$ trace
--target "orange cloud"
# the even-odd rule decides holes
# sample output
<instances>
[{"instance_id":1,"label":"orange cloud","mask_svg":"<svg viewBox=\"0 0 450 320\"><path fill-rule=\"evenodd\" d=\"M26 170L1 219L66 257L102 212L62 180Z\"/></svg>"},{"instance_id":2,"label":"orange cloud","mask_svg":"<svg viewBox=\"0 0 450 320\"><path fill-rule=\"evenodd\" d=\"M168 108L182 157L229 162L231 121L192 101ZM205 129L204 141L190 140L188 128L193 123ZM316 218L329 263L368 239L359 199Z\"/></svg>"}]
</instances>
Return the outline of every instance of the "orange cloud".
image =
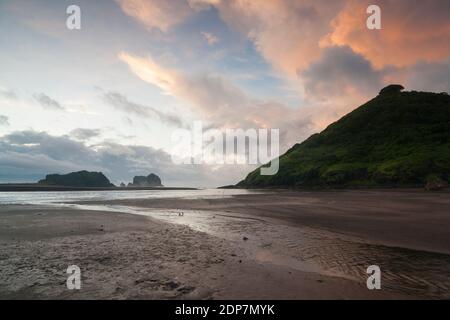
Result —
<instances>
[{"instance_id":1,"label":"orange cloud","mask_svg":"<svg viewBox=\"0 0 450 320\"><path fill-rule=\"evenodd\" d=\"M187 18L196 12L209 8L212 5L218 4L221 0L115 0L119 5L124 13L133 18L145 26L150 30L154 29L158 29L163 32L167 32L173 27L183 22Z\"/></svg>"},{"instance_id":2,"label":"orange cloud","mask_svg":"<svg viewBox=\"0 0 450 320\"><path fill-rule=\"evenodd\" d=\"M378 69L388 65L400 67L409 66L421 60L428 62L442 61L450 55L450 2L446 0L424 0L413 3L409 0L338 0L334 1L324 0L276 0L267 1L251 0L181 0L177 1L157 0L116 0L124 12L137 20L150 29L156 28L165 32L175 25L179 24L196 11L214 6L228 26L240 32L250 39L262 56L279 70L295 78L298 71L307 68L310 63L320 58L324 46L348 46L368 59ZM368 30L366 26L367 8L371 4L380 5L382 12L382 30Z\"/></svg>"},{"instance_id":3,"label":"orange cloud","mask_svg":"<svg viewBox=\"0 0 450 320\"><path fill-rule=\"evenodd\" d=\"M362 54L372 62L376 68L381 68L387 65L393 65L399 67L409 66L421 60L429 62L442 61L450 55L450 2L446 0L426 0L414 2L407 0L383 0L379 1L367 0L351 0L332 22L333 31L322 41L322 45L348 45L356 52ZM382 30L368 30L366 26L367 15L366 10L370 4L376 4L380 6L382 14Z\"/></svg>"},{"instance_id":4,"label":"orange cloud","mask_svg":"<svg viewBox=\"0 0 450 320\"><path fill-rule=\"evenodd\" d=\"M415 4L408 0L335 0L273 0L269 1L249 0L179 0L194 10L202 9L208 6L214 6L222 19L228 26L246 36L265 59L290 80L294 79L307 107L294 110L280 104L253 99L222 77L208 74L188 76L171 69L163 68L152 60L123 53L120 57L138 77L159 87L167 93L188 104L193 111L215 124L244 127L257 125L283 128L297 134L297 141L304 131L320 129L373 96L387 81L407 83L415 74L414 66L421 60L432 64L446 60L450 54L450 2L446 0L424 0ZM382 10L382 31L366 29L367 10L368 4L378 4ZM425 65L430 79L435 79L432 85L446 76L438 67ZM186 16L181 14L174 21L179 24ZM133 2L144 0L116 0ZM397 67L386 68L389 64Z\"/></svg>"},{"instance_id":5,"label":"orange cloud","mask_svg":"<svg viewBox=\"0 0 450 320\"><path fill-rule=\"evenodd\" d=\"M304 68L319 56L320 52L319 40L331 31L329 23L335 16L342 6L343 1L313 0L295 1L289 0L254 1L248 0L228 0L216 5L222 19L230 26L248 37L265 59L274 65L277 69L295 77L298 70Z\"/></svg>"},{"instance_id":6,"label":"orange cloud","mask_svg":"<svg viewBox=\"0 0 450 320\"><path fill-rule=\"evenodd\" d=\"M180 23L191 14L192 10L187 1L148 0L116 0L116 1L124 12L144 25L149 29L156 28L166 33L171 27Z\"/></svg>"},{"instance_id":7,"label":"orange cloud","mask_svg":"<svg viewBox=\"0 0 450 320\"><path fill-rule=\"evenodd\" d=\"M270 101L263 101L250 97L240 89L223 77L209 74L203 74L187 75L164 67L155 62L153 58L149 57L145 58L123 52L119 54L119 59L127 64L132 72L142 80L158 87L166 93L177 99L208 124L220 128L279 128L285 135L284 143L287 147L290 142L305 138L311 129L310 114L313 110L301 112L276 102Z\"/></svg>"}]
</instances>

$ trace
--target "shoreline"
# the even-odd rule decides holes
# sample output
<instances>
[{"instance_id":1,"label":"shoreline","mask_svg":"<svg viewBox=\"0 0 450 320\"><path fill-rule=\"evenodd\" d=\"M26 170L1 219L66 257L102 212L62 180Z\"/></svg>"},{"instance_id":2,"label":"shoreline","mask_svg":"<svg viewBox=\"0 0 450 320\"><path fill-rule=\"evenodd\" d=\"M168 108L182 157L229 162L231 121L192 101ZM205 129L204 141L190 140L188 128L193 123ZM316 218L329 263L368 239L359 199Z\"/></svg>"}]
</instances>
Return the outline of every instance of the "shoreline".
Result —
<instances>
[{"instance_id":1,"label":"shoreline","mask_svg":"<svg viewBox=\"0 0 450 320\"><path fill-rule=\"evenodd\" d=\"M0 184L0 192L44 192L79 191L138 191L143 190L141 191L161 190L159 191L168 190L198 190L197 188L183 187L74 187L54 186L34 184Z\"/></svg>"}]
</instances>

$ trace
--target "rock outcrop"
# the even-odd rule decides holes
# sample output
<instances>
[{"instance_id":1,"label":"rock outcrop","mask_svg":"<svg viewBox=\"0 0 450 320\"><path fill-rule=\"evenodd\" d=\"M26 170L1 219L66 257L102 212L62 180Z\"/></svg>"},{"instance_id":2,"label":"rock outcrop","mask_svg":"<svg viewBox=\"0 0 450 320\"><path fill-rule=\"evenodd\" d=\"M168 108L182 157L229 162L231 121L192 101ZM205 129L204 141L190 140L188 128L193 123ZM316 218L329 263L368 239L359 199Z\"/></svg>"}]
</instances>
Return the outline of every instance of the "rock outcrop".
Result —
<instances>
[{"instance_id":1,"label":"rock outcrop","mask_svg":"<svg viewBox=\"0 0 450 320\"><path fill-rule=\"evenodd\" d=\"M47 175L45 179L39 181L38 183L44 185L60 186L69 187L115 187L102 172L96 172L80 171L78 172L74 172L67 174L63 175L57 174L51 174Z\"/></svg>"},{"instance_id":2,"label":"rock outcrop","mask_svg":"<svg viewBox=\"0 0 450 320\"><path fill-rule=\"evenodd\" d=\"M163 186L160 178L155 174L152 173L147 176L135 176L133 179L133 183L128 184L128 187L161 187Z\"/></svg>"}]
</instances>

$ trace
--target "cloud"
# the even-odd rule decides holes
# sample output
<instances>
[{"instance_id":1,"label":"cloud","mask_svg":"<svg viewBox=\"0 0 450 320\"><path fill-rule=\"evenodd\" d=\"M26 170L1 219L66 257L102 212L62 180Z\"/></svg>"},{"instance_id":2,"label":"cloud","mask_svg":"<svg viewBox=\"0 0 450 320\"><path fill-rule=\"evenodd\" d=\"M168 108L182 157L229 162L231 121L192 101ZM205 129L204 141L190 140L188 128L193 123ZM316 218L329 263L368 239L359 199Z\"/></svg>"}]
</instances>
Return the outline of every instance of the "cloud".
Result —
<instances>
[{"instance_id":1,"label":"cloud","mask_svg":"<svg viewBox=\"0 0 450 320\"><path fill-rule=\"evenodd\" d=\"M155 28L161 31L166 32L172 27L180 23L192 13L192 9L187 1L180 0L176 1L158 0L115 0L120 6L124 13L135 19L151 30Z\"/></svg>"},{"instance_id":2,"label":"cloud","mask_svg":"<svg viewBox=\"0 0 450 320\"><path fill-rule=\"evenodd\" d=\"M82 141L91 139L95 137L97 137L101 134L101 130L99 129L92 129L82 128L78 128L73 130L68 134L72 137L78 140L80 140Z\"/></svg>"},{"instance_id":3,"label":"cloud","mask_svg":"<svg viewBox=\"0 0 450 320\"><path fill-rule=\"evenodd\" d=\"M219 38L213 34L208 32L201 32L202 35L205 39L209 45L214 45L219 42Z\"/></svg>"},{"instance_id":4,"label":"cloud","mask_svg":"<svg viewBox=\"0 0 450 320\"><path fill-rule=\"evenodd\" d=\"M392 1L388 0L338 0L334 1L324 0L279 0L273 1L237 0L219 1L203 0L177 1L165 6L159 1L137 1L153 12L158 9L165 12L171 10L171 16L167 23L175 19L176 24L181 23L196 9L214 6L223 21L230 27L247 37L266 60L289 76L295 77L321 56L325 47L347 46L368 60L378 70L391 65L401 68L414 65L420 61L428 63L438 63L446 60L450 53L450 42L445 40L450 38L450 3L446 0L425 0L413 5L407 0ZM368 30L366 26L367 8L372 3L382 7L382 31ZM149 24L157 24L158 19L149 16L144 19ZM132 5L134 1L125 1ZM176 9L167 7L176 5Z\"/></svg>"},{"instance_id":5,"label":"cloud","mask_svg":"<svg viewBox=\"0 0 450 320\"><path fill-rule=\"evenodd\" d=\"M247 96L236 87L232 85L219 76L204 74L188 77L174 70L162 67L149 56L145 58L133 55L124 52L119 55L120 60L126 63L134 74L142 80L158 87L166 93L181 100L188 103L197 113L200 113L213 122L218 119L218 115L223 116L230 108L241 107L245 107L250 102ZM228 119L222 118L223 122Z\"/></svg>"},{"instance_id":6,"label":"cloud","mask_svg":"<svg viewBox=\"0 0 450 320\"><path fill-rule=\"evenodd\" d=\"M1 115L0 116L0 126L9 126L9 118L5 116Z\"/></svg>"},{"instance_id":7,"label":"cloud","mask_svg":"<svg viewBox=\"0 0 450 320\"><path fill-rule=\"evenodd\" d=\"M58 110L63 110L65 109L60 103L43 93L39 93L41 94L34 94L33 96L36 101L43 107L47 109Z\"/></svg>"},{"instance_id":8,"label":"cloud","mask_svg":"<svg viewBox=\"0 0 450 320\"><path fill-rule=\"evenodd\" d=\"M189 6L214 6L222 20L232 29L240 33L252 42L258 52L277 70L293 82L301 96L305 93L303 104L309 104L308 116L314 113L315 123L337 120L328 115L341 115L341 111L349 111L362 103L386 84L398 79L406 85L410 82L415 86L422 84L426 87L444 88L445 81L439 67L450 56L450 42L444 40L450 38L450 3L446 0L425 0L413 5L407 0L392 1L388 0L335 0L286 0L264 1L247 0L209 1L189 1ZM210 75L183 76L172 70L162 68L150 59L146 62L138 61L131 55L122 57L130 66L135 63L134 72L144 80L157 85L170 94L184 98L197 106L204 105L198 111L206 111L208 117L233 120L226 110L236 111L231 107L221 107L221 101L226 105L237 105L250 113L238 122L253 118L251 105L258 105L239 90L224 84L223 78ZM368 30L366 26L367 15L366 10L369 4L378 4L382 10L382 31ZM215 93L221 87L216 109L212 112L212 96L197 86L202 83L209 83ZM421 76L421 72L429 79L442 78L440 86L430 84ZM184 88L193 87L196 92L191 94L180 92ZM146 65L153 73L138 70L140 64ZM178 24L189 15L177 15ZM337 63L333 63L333 55L336 55ZM322 103L334 99L336 103ZM326 113L321 121L319 113ZM325 76L330 71L330 79Z\"/></svg>"},{"instance_id":9,"label":"cloud","mask_svg":"<svg viewBox=\"0 0 450 320\"><path fill-rule=\"evenodd\" d=\"M382 74L374 69L369 61L359 54L353 52L351 48L344 46L338 46L325 48L320 58L316 61L310 64L308 68L298 73L304 83L306 92L309 96L324 97L332 97L357 92L361 95L372 96L379 90L382 85Z\"/></svg>"},{"instance_id":10,"label":"cloud","mask_svg":"<svg viewBox=\"0 0 450 320\"><path fill-rule=\"evenodd\" d=\"M285 135L287 145L306 136L309 130L318 131L328 124L365 101L382 86L382 74L375 71L367 59L349 49L323 48L322 40L333 31L331 22L345 6L345 1L310 0L300 1L285 0L269 1L249 1L232 0L228 1L218 1L212 4L217 10L222 20L230 27L248 38L264 58L291 80L295 80L296 89L301 95L305 94L302 109L294 110L274 101L260 101L249 96L222 76L211 74L184 75L174 70L162 67L150 57L144 58L125 53L120 54L121 60L127 63L132 71L143 80L155 85L181 101L188 101L193 110L216 126L241 127L279 127L290 134ZM337 55L338 65L333 66L333 55ZM331 77L327 78L326 72L332 72ZM329 102L334 99L334 104Z\"/></svg>"},{"instance_id":11,"label":"cloud","mask_svg":"<svg viewBox=\"0 0 450 320\"><path fill-rule=\"evenodd\" d=\"M420 91L446 92L450 93L450 58L445 61L437 63L420 62L409 68L403 69L400 73L401 80L408 88Z\"/></svg>"},{"instance_id":12,"label":"cloud","mask_svg":"<svg viewBox=\"0 0 450 320\"><path fill-rule=\"evenodd\" d=\"M216 7L221 17L229 27L239 32L248 38L262 55L267 60L277 69L295 78L298 69L304 68L320 54L320 39L328 34L331 30L329 23L343 6L344 1L340 0L333 1L323 0L306 0L302 1L288 0L266 1L249 1L232 0L219 2Z\"/></svg>"},{"instance_id":13,"label":"cloud","mask_svg":"<svg viewBox=\"0 0 450 320\"><path fill-rule=\"evenodd\" d=\"M197 12L207 9L212 5L216 5L220 3L221 0L177 0L173 1L161 0L115 0L119 5L124 13L133 18L146 27L150 31L156 29L164 32L168 32L173 27L179 24Z\"/></svg>"},{"instance_id":14,"label":"cloud","mask_svg":"<svg viewBox=\"0 0 450 320\"><path fill-rule=\"evenodd\" d=\"M420 59L427 62L438 62L447 59L450 53L450 2L446 0L430 0L418 1L413 4L408 0L380 0L376 1L368 0L350 0L332 21L333 30L323 39L323 44L340 45L348 45L356 52L363 55L379 68L389 65L400 67L416 64ZM376 4L380 6L382 14L382 30L368 30L366 26L366 8L371 4Z\"/></svg>"},{"instance_id":15,"label":"cloud","mask_svg":"<svg viewBox=\"0 0 450 320\"><path fill-rule=\"evenodd\" d=\"M362 55L355 52L348 46L335 46L323 48L320 56L306 68L298 71L298 76L305 89L304 107L293 109L275 101L262 101L249 96L222 76L207 74L187 75L162 66L149 57L145 58L125 53L120 54L120 59L127 63L133 73L143 80L158 87L166 93L188 104L193 111L207 121L211 128L279 128L281 132L281 152L294 143L301 141L311 134L319 131L376 95L382 87L390 83L403 83L409 88L421 87L445 92L448 87L448 64L419 63L407 68L387 67L380 70L376 69L369 60Z\"/></svg>"},{"instance_id":16,"label":"cloud","mask_svg":"<svg viewBox=\"0 0 450 320\"><path fill-rule=\"evenodd\" d=\"M187 0L189 6L195 10L202 10L210 8L213 5L218 5L223 0Z\"/></svg>"},{"instance_id":17,"label":"cloud","mask_svg":"<svg viewBox=\"0 0 450 320\"><path fill-rule=\"evenodd\" d=\"M450 55L450 41L444 41L450 38L450 2L446 0L425 0L413 4L408 0L350 0L346 1L310 0L245 1L237 0L229 0L214 4L222 19L231 27L248 37L265 58L277 68L290 75L304 69L319 56L325 46L348 46L367 59L378 69L390 65L401 67L415 64L421 60L428 62L441 62ZM366 26L367 7L372 4L380 5L382 12L382 30L368 30Z\"/></svg>"},{"instance_id":18,"label":"cloud","mask_svg":"<svg viewBox=\"0 0 450 320\"><path fill-rule=\"evenodd\" d=\"M14 91L6 89L6 88L0 86L0 97L3 97L10 100L14 100L17 99L17 96Z\"/></svg>"},{"instance_id":19,"label":"cloud","mask_svg":"<svg viewBox=\"0 0 450 320\"><path fill-rule=\"evenodd\" d=\"M0 181L7 182L27 181L32 182L42 178L48 173L65 173L82 170L101 171L115 183L131 181L134 175L146 175L153 172L159 175L166 186L196 186L211 187L235 183L254 167L242 166L224 166L219 168L205 165L173 165L170 155L163 151L146 146L124 145L111 142L103 142L89 147L79 141L74 140L68 136L52 136L45 132L27 131L18 131L2 137L0 141L0 166L3 170L0 174Z\"/></svg>"},{"instance_id":20,"label":"cloud","mask_svg":"<svg viewBox=\"0 0 450 320\"><path fill-rule=\"evenodd\" d=\"M104 101L113 107L117 110L129 114L133 114L141 118L151 118L159 120L162 122L172 126L181 127L183 124L181 118L175 115L164 113L156 109L149 106L145 106L134 102L129 101L127 97L119 93L115 92L105 92L102 97Z\"/></svg>"},{"instance_id":21,"label":"cloud","mask_svg":"<svg viewBox=\"0 0 450 320\"><path fill-rule=\"evenodd\" d=\"M309 118L303 113L275 101L262 101L249 96L222 76L204 73L191 75L183 74L169 68L165 68L154 61L150 56L145 58L123 52L118 57L127 64L132 72L142 80L158 87L166 93L187 104L189 108L203 120L208 122L208 126L220 129L227 128L275 128L280 129L283 138L282 145L286 147L290 145L305 134L310 128Z\"/></svg>"}]
</instances>

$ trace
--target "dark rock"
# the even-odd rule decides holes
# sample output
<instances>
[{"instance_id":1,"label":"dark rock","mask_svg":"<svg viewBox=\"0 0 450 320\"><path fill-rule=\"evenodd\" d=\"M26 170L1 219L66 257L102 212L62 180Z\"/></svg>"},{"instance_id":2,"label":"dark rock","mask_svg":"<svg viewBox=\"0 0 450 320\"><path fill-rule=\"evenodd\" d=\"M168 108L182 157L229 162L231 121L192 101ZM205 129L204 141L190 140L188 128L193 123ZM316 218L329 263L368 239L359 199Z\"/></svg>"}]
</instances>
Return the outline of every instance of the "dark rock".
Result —
<instances>
[{"instance_id":1,"label":"dark rock","mask_svg":"<svg viewBox=\"0 0 450 320\"><path fill-rule=\"evenodd\" d=\"M380 95L389 94L393 94L400 93L405 88L401 85L397 84L393 84L385 87L379 92Z\"/></svg>"}]
</instances>

